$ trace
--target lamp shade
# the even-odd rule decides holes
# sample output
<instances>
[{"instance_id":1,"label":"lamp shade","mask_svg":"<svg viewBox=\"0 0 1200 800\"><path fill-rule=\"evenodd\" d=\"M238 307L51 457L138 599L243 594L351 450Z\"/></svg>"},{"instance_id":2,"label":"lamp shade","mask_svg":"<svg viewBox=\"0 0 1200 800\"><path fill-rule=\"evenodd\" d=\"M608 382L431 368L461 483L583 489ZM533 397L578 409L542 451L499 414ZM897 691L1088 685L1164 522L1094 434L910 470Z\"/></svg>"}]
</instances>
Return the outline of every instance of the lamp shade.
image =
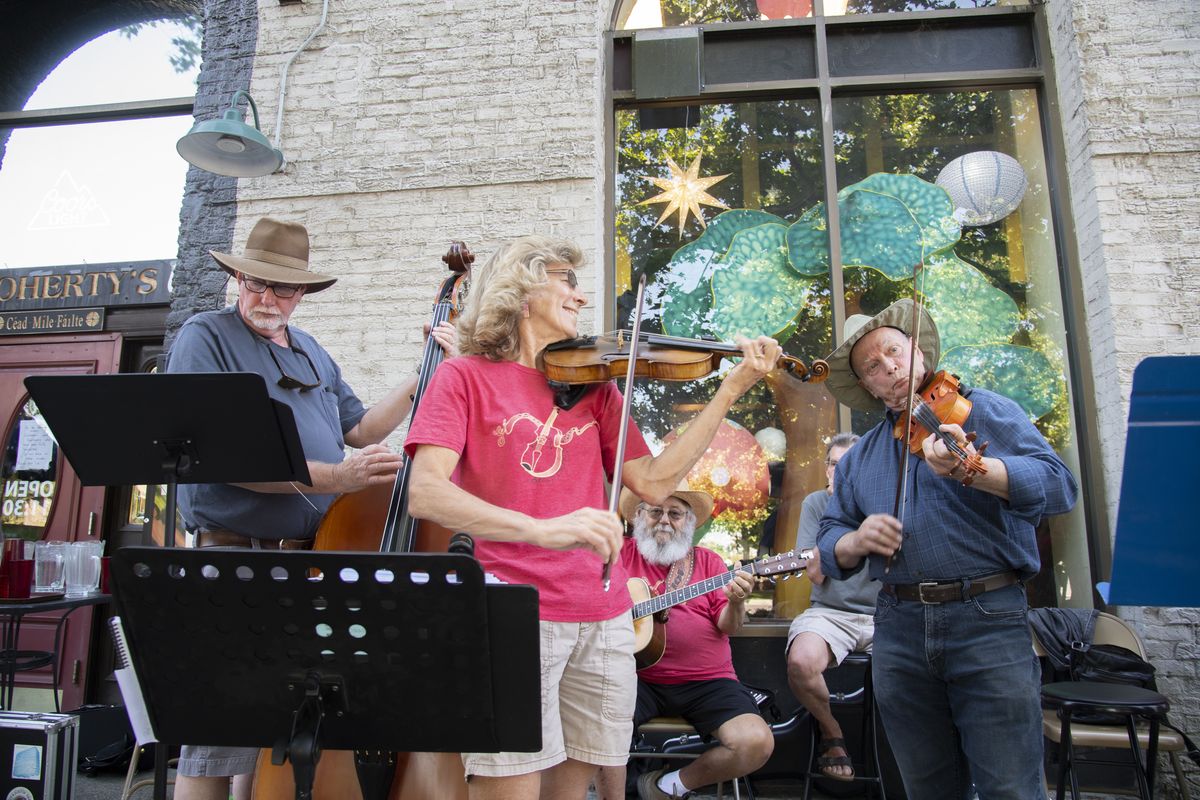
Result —
<instances>
[{"instance_id":1,"label":"lamp shade","mask_svg":"<svg viewBox=\"0 0 1200 800\"><path fill-rule=\"evenodd\" d=\"M980 151L966 154L953 160L941 171L936 180L937 185L946 190L955 206L955 216L963 226L981 226L991 224L1007 216L1020 204L1028 185L1028 180L1020 164L1012 157L996 151Z\"/></svg>"},{"instance_id":2,"label":"lamp shade","mask_svg":"<svg viewBox=\"0 0 1200 800\"><path fill-rule=\"evenodd\" d=\"M190 132L178 140L176 147L178 153L191 164L216 174L234 177L252 177L266 175L276 171L283 165L283 153L271 145L257 127L257 110L248 94L239 90L235 95L230 108L225 111L222 118L197 123ZM256 123L254 127L246 124L236 106L238 95L245 96L251 105Z\"/></svg>"}]
</instances>

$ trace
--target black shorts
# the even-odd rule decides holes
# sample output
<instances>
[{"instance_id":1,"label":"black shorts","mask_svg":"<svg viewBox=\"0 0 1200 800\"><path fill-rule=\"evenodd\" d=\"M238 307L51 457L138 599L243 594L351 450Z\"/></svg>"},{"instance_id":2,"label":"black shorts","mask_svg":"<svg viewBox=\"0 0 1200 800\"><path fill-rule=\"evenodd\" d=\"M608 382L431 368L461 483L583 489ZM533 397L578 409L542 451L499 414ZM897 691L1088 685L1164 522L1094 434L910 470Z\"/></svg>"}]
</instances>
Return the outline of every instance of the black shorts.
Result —
<instances>
[{"instance_id":1,"label":"black shorts","mask_svg":"<svg viewBox=\"0 0 1200 800\"><path fill-rule=\"evenodd\" d=\"M706 738L711 737L720 726L734 717L745 714L760 714L754 698L740 682L729 679L715 679L677 684L652 684L639 680L634 719L635 728L650 719L659 716L681 716Z\"/></svg>"}]
</instances>

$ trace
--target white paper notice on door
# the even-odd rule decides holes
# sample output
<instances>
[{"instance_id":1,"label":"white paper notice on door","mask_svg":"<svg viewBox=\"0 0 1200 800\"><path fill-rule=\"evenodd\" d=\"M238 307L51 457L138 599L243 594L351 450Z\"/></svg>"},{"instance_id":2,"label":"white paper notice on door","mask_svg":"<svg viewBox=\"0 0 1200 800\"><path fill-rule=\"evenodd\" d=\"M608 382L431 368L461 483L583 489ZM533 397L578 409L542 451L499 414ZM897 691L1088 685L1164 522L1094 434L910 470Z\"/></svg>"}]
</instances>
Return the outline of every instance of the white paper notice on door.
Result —
<instances>
[{"instance_id":1,"label":"white paper notice on door","mask_svg":"<svg viewBox=\"0 0 1200 800\"><path fill-rule=\"evenodd\" d=\"M14 471L27 470L34 470L43 471L49 469L54 450L54 441L43 427L36 420L20 420L19 429L19 437Z\"/></svg>"}]
</instances>

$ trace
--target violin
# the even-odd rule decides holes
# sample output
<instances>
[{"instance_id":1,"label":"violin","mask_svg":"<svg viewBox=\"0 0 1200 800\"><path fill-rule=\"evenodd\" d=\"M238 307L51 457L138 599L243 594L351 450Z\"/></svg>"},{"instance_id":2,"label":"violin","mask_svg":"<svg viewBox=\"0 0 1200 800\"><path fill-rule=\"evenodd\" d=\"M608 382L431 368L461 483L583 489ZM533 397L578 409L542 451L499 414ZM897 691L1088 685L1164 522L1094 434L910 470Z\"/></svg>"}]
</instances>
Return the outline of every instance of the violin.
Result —
<instances>
[{"instance_id":1,"label":"violin","mask_svg":"<svg viewBox=\"0 0 1200 800\"><path fill-rule=\"evenodd\" d=\"M961 426L969 416L973 404L959 392L960 384L958 377L945 371L937 371L915 394L911 406L912 422L909 426L909 412L904 412L894 425L893 436L902 440L908 430L908 450L919 457L923 457L923 441L931 434L937 436L959 461L964 471L963 484L969 486L977 475L987 475L987 469L983 462L983 454L989 443L985 442L973 453L969 452L949 434L940 430L942 424L956 424ZM972 432L966 435L967 442L975 442L976 434Z\"/></svg>"},{"instance_id":2,"label":"violin","mask_svg":"<svg viewBox=\"0 0 1200 800\"><path fill-rule=\"evenodd\" d=\"M552 383L575 385L601 383L627 375L631 338L629 331L620 330L612 333L566 340L549 345L541 355L541 369ZM660 334L644 333L639 335L635 363L635 376L664 380L683 381L703 378L716 370L723 357L742 354L736 345L705 339L691 339ZM828 364L823 360L815 360L810 368L793 356L781 355L780 360L788 372L804 381L821 382L828 376Z\"/></svg>"}]
</instances>

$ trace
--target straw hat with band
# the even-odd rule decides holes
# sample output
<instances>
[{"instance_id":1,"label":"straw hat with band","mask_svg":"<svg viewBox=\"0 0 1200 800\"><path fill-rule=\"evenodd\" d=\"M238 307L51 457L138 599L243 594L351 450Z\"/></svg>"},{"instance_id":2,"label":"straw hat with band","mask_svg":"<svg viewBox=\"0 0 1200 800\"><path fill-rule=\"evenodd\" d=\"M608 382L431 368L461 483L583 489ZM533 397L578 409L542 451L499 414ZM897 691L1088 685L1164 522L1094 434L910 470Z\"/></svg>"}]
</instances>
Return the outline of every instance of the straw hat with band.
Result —
<instances>
[{"instance_id":1,"label":"straw hat with band","mask_svg":"<svg viewBox=\"0 0 1200 800\"><path fill-rule=\"evenodd\" d=\"M249 236L243 254L239 256L209 251L222 268L236 277L238 273L267 282L303 286L307 294L317 292L332 286L337 279L309 271L309 240L306 228L302 225L264 217L257 221Z\"/></svg>"},{"instance_id":2,"label":"straw hat with band","mask_svg":"<svg viewBox=\"0 0 1200 800\"><path fill-rule=\"evenodd\" d=\"M681 481L676 490L670 496L678 499L687 504L696 516L696 527L698 528L707 522L712 513L714 502L712 496L706 492L691 490L686 480ZM643 501L627 488L623 488L621 494L618 507L621 517L628 522L632 522L638 507Z\"/></svg>"},{"instance_id":3,"label":"straw hat with band","mask_svg":"<svg viewBox=\"0 0 1200 800\"><path fill-rule=\"evenodd\" d=\"M903 299L894 303L873 317L857 314L848 317L844 326L844 341L826 358L830 368L826 385L837 400L846 405L861 410L875 412L884 410L884 404L862 387L850 364L850 355L853 348L865 335L880 327L890 327L898 329L911 337L913 300ZM919 337L918 344L923 354L927 375L935 370L940 357L940 341L935 324L923 305L919 305Z\"/></svg>"}]
</instances>

